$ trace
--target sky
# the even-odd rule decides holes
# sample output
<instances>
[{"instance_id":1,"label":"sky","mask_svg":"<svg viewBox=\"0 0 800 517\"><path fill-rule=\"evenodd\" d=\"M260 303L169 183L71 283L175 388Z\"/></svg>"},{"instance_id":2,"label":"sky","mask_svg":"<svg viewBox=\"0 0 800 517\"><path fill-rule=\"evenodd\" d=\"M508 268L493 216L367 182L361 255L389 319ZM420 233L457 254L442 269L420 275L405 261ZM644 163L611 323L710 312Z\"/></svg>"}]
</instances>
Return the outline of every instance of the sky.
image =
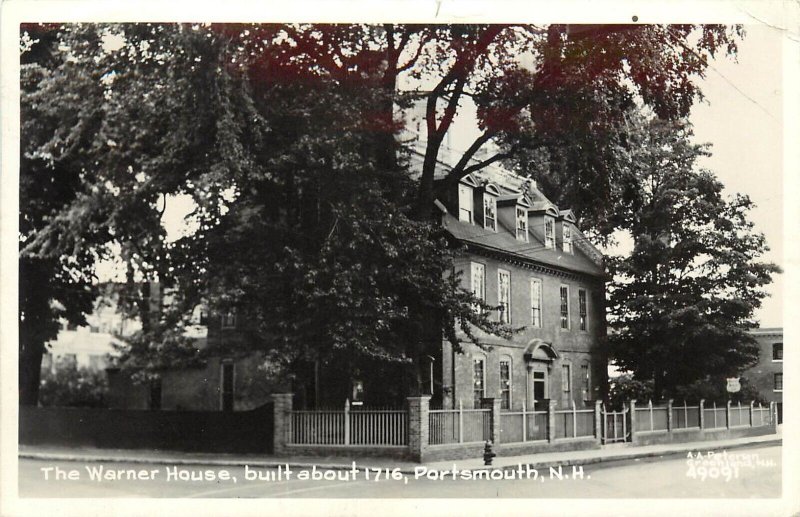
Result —
<instances>
[{"instance_id":1,"label":"sky","mask_svg":"<svg viewBox=\"0 0 800 517\"><path fill-rule=\"evenodd\" d=\"M725 186L728 194L739 192L748 195L756 205L750 215L756 230L764 234L771 251L763 258L784 267L783 212L783 73L782 34L780 30L765 25L745 27L746 37L740 42L736 61L720 56L712 62L705 79L699 83L707 101L697 105L692 110L691 119L694 125L696 143L707 142L712 144L712 156L703 160L701 164L715 173ZM783 275L777 275L767 290L771 295L755 314L762 327L783 327Z\"/></svg>"}]
</instances>

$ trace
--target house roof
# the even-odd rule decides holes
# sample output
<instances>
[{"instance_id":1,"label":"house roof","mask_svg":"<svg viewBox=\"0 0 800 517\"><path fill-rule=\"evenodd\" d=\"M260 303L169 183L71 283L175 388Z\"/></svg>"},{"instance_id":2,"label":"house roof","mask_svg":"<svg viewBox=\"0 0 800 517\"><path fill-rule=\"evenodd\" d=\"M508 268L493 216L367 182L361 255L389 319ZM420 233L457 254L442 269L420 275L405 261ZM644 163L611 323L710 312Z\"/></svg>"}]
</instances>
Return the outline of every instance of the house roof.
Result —
<instances>
[{"instance_id":1,"label":"house roof","mask_svg":"<svg viewBox=\"0 0 800 517\"><path fill-rule=\"evenodd\" d=\"M529 241L525 242L516 239L514 221L508 222L502 216L498 218L498 231L496 232L468 223L460 221L450 213L445 213L443 217L443 225L454 238L489 251L495 251L503 253L515 258L578 273L588 274L594 276L604 276L605 272L603 268L592 260L579 248L575 246L573 254L566 253L559 249L549 249L545 247L543 237L536 232L529 229Z\"/></svg>"}]
</instances>

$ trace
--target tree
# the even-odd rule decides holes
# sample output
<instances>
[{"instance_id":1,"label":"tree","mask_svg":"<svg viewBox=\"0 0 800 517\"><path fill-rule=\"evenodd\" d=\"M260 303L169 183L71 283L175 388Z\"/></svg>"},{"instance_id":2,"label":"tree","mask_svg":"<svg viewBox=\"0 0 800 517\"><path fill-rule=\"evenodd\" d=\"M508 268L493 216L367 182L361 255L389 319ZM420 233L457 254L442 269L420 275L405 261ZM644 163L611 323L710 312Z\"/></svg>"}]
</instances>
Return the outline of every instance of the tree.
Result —
<instances>
[{"instance_id":1,"label":"tree","mask_svg":"<svg viewBox=\"0 0 800 517\"><path fill-rule=\"evenodd\" d=\"M146 294L135 289L143 280L165 276L170 266L161 219L168 194L182 192L192 180L218 196L225 167L244 166L228 153L226 122L252 118L231 90L237 88L219 65L220 43L189 27L146 24L121 26L79 25L28 25L22 26L20 224L20 403L35 406L40 382L40 363L46 342L56 336L59 317L82 325L96 295L96 265L102 260L118 257L127 268L129 285L126 299L148 328L149 303ZM124 43L114 51L107 47L116 41ZM206 102L211 97L225 102ZM218 184L208 181L216 175Z\"/></svg>"},{"instance_id":2,"label":"tree","mask_svg":"<svg viewBox=\"0 0 800 517\"><path fill-rule=\"evenodd\" d=\"M727 200L722 194L723 186L710 172L697 168L696 159L706 152L704 148L690 143L691 129L688 123L670 123L655 118L642 121L635 136L640 151L635 158L638 189L619 214L621 224L631 235L634 247L630 255L613 259L611 268L615 278L610 291L611 355L619 366L633 373L637 380L653 380L656 400L674 395L677 388L705 379L707 375L732 376L757 359L757 347L746 331L755 326L752 314L766 294L762 288L779 269L773 264L759 262L759 258L767 249L763 235L756 233L746 216L753 203L745 196L737 195Z\"/></svg>"},{"instance_id":3,"label":"tree","mask_svg":"<svg viewBox=\"0 0 800 517\"><path fill-rule=\"evenodd\" d=\"M162 368L171 356L197 356L179 330L188 310L204 296L220 307L254 302L254 318L281 349L300 352L290 344L311 343L317 353L345 349L416 362L426 349L436 348L442 336L454 339L454 325L474 323L496 332L502 331L470 310L473 301L448 274L450 261L435 227L433 179L444 138L463 99L470 96L478 106L482 134L449 173L448 182L515 154L524 129L536 124L535 111L548 103L548 85L569 70L569 86L586 77L589 92L603 87L637 99L666 116L685 112L699 93L690 78L703 74L707 58L723 47L734 51L736 30L723 27L645 26L631 30L491 25L173 25L141 24L26 27L28 47L23 54L23 177L34 186L49 174L58 186L58 197L40 199L37 188L22 189L23 219L29 222L20 240L24 294L38 301L22 300L21 323L36 329L53 329L59 277L68 278L69 293L93 285L94 264L116 245L128 272L128 298L143 322L143 331L132 347L131 364L143 368ZM427 136L422 171L415 183L408 183L403 149L396 140L395 106L405 106L415 98L424 101ZM166 242L161 220L168 197L176 192L191 195L197 204L198 234L175 245ZM29 332L21 340L21 390L26 404L34 400L43 343L50 335ZM147 292L135 289L139 282L152 279L178 285L182 300L153 322ZM89 291L80 298L61 296L68 318L80 321L93 294ZM310 339L321 332L296 309L308 307L327 319L330 335L320 342ZM404 74L413 78L430 77L434 87L400 92L399 79ZM330 291L341 282L355 294L344 300L330 299L331 293L311 287L318 282ZM492 139L508 147L476 164L477 152ZM257 274L258 251L276 260L272 276ZM323 300L360 307L361 311L326 312ZM26 261L49 261L39 276L28 274ZM399 340L404 331L407 348L385 345L386 332ZM257 295L256 289L280 295L278 304ZM585 138L595 130L591 117L580 126ZM522 67L518 55L533 54L534 66ZM249 246L241 253L230 253L232 243ZM257 220L267 214L276 218L265 227ZM387 323L371 328L363 322L369 318ZM606 168L595 173L613 185ZM259 240L260 231L269 232L272 241ZM331 117L331 105L340 109L340 118ZM26 213L40 206L41 217ZM604 115L619 107L610 102Z\"/></svg>"}]
</instances>

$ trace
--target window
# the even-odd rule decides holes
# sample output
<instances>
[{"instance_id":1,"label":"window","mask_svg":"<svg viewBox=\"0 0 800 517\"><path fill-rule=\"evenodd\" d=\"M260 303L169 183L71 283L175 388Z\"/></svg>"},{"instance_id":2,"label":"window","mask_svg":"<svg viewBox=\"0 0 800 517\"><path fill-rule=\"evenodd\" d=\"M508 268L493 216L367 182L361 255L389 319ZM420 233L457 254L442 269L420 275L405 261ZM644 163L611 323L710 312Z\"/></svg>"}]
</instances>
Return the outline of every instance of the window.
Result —
<instances>
[{"instance_id":1,"label":"window","mask_svg":"<svg viewBox=\"0 0 800 517\"><path fill-rule=\"evenodd\" d=\"M783 344L781 343L774 343L772 349L772 357L773 361L782 361L783 359Z\"/></svg>"},{"instance_id":2,"label":"window","mask_svg":"<svg viewBox=\"0 0 800 517\"><path fill-rule=\"evenodd\" d=\"M569 319L569 287L565 285L560 286L560 325L561 329L567 330L570 328Z\"/></svg>"},{"instance_id":3,"label":"window","mask_svg":"<svg viewBox=\"0 0 800 517\"><path fill-rule=\"evenodd\" d=\"M527 219L527 211L523 208L517 207L516 212L516 239L528 242Z\"/></svg>"},{"instance_id":4,"label":"window","mask_svg":"<svg viewBox=\"0 0 800 517\"><path fill-rule=\"evenodd\" d=\"M570 397L569 395L571 391L571 374L570 369L571 371L570 365L564 364L562 367L562 390L568 399Z\"/></svg>"},{"instance_id":5,"label":"window","mask_svg":"<svg viewBox=\"0 0 800 517\"><path fill-rule=\"evenodd\" d=\"M352 396L351 400L353 405L363 405L364 401L364 385L362 380L358 379L354 379L352 382Z\"/></svg>"},{"instance_id":6,"label":"window","mask_svg":"<svg viewBox=\"0 0 800 517\"><path fill-rule=\"evenodd\" d=\"M500 389L501 409L511 409L511 388L512 384L511 371L511 364L510 359L504 359L500 361Z\"/></svg>"},{"instance_id":7,"label":"window","mask_svg":"<svg viewBox=\"0 0 800 517\"><path fill-rule=\"evenodd\" d=\"M566 221L563 225L563 251L572 254L573 252L573 248L571 232L571 228Z\"/></svg>"},{"instance_id":8,"label":"window","mask_svg":"<svg viewBox=\"0 0 800 517\"><path fill-rule=\"evenodd\" d=\"M234 364L231 362L222 362L221 369L220 387L221 393L221 410L227 412L233 411L234 395Z\"/></svg>"},{"instance_id":9,"label":"window","mask_svg":"<svg viewBox=\"0 0 800 517\"><path fill-rule=\"evenodd\" d=\"M553 217L545 216L544 220L545 247L551 249L555 248L555 242L554 221Z\"/></svg>"},{"instance_id":10,"label":"window","mask_svg":"<svg viewBox=\"0 0 800 517\"><path fill-rule=\"evenodd\" d=\"M583 400L591 400L591 392L590 377L589 364L581 364L581 384L582 394Z\"/></svg>"},{"instance_id":11,"label":"window","mask_svg":"<svg viewBox=\"0 0 800 517\"><path fill-rule=\"evenodd\" d=\"M533 371L533 393L534 403L538 401L541 402L547 398L547 386L546 371Z\"/></svg>"},{"instance_id":12,"label":"window","mask_svg":"<svg viewBox=\"0 0 800 517\"><path fill-rule=\"evenodd\" d=\"M542 316L541 312L542 300L542 287L541 280L539 279L532 278L530 286L531 304L531 323L533 327L541 328L542 324Z\"/></svg>"},{"instance_id":13,"label":"window","mask_svg":"<svg viewBox=\"0 0 800 517\"><path fill-rule=\"evenodd\" d=\"M500 308L499 319L502 323L511 324L510 292L510 272L503 270L498 270L498 304Z\"/></svg>"},{"instance_id":14,"label":"window","mask_svg":"<svg viewBox=\"0 0 800 517\"><path fill-rule=\"evenodd\" d=\"M782 391L783 385L783 374L781 373L775 373L774 376L774 391Z\"/></svg>"},{"instance_id":15,"label":"window","mask_svg":"<svg viewBox=\"0 0 800 517\"><path fill-rule=\"evenodd\" d=\"M473 222L473 209L474 205L472 188L466 185L459 185L458 195L459 215L459 220L471 223Z\"/></svg>"},{"instance_id":16,"label":"window","mask_svg":"<svg viewBox=\"0 0 800 517\"><path fill-rule=\"evenodd\" d=\"M484 201L484 228L489 228L496 231L496 200L494 196L485 193L483 197Z\"/></svg>"},{"instance_id":17,"label":"window","mask_svg":"<svg viewBox=\"0 0 800 517\"><path fill-rule=\"evenodd\" d=\"M471 265L471 289L474 296L479 299L485 301L485 268L483 264L472 262ZM476 306L476 310L480 309Z\"/></svg>"},{"instance_id":18,"label":"window","mask_svg":"<svg viewBox=\"0 0 800 517\"><path fill-rule=\"evenodd\" d=\"M485 381L484 370L485 362L483 358L475 358L473 364L473 383L474 405L475 409L481 407L481 399L485 397Z\"/></svg>"},{"instance_id":19,"label":"window","mask_svg":"<svg viewBox=\"0 0 800 517\"><path fill-rule=\"evenodd\" d=\"M222 316L221 327L224 329L232 329L236 327L237 323L237 316L235 311L230 311Z\"/></svg>"},{"instance_id":20,"label":"window","mask_svg":"<svg viewBox=\"0 0 800 517\"><path fill-rule=\"evenodd\" d=\"M587 297L585 289L579 289L578 293L579 297L579 323L581 331L587 331Z\"/></svg>"}]
</instances>

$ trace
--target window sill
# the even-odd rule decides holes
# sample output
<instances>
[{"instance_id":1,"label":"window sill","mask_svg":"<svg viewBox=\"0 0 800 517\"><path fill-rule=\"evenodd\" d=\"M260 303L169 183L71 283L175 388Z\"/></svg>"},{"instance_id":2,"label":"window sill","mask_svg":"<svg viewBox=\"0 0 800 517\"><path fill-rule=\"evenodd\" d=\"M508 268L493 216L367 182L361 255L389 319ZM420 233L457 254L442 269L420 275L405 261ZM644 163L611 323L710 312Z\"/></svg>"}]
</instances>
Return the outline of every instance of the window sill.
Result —
<instances>
[{"instance_id":1,"label":"window sill","mask_svg":"<svg viewBox=\"0 0 800 517\"><path fill-rule=\"evenodd\" d=\"M778 393L782 393L783 390L781 389L774 389L773 392Z\"/></svg>"},{"instance_id":2,"label":"window sill","mask_svg":"<svg viewBox=\"0 0 800 517\"><path fill-rule=\"evenodd\" d=\"M784 361L781 359L772 359L772 361L770 362L777 363L781 363Z\"/></svg>"}]
</instances>

